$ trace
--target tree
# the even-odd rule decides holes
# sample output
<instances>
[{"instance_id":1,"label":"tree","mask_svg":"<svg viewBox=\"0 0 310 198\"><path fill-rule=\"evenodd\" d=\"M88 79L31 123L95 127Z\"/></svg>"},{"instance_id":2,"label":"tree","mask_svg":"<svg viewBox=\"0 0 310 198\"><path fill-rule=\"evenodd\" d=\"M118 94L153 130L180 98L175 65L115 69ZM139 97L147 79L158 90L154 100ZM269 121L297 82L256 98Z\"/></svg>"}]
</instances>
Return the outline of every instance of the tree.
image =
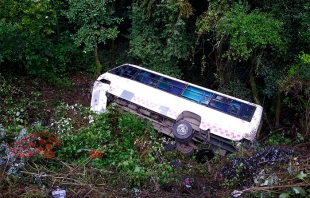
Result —
<instances>
[{"instance_id":1,"label":"tree","mask_svg":"<svg viewBox=\"0 0 310 198\"><path fill-rule=\"evenodd\" d=\"M115 39L119 32L116 25L121 22L121 18L115 16L113 9L112 4L115 0L82 0L84 1L76 0L69 0L69 9L67 13L67 17L69 18L70 22L76 25L77 31L74 36L75 42L78 46L84 44L84 48L85 52L94 52L96 68L95 76L99 75L101 71L102 66L99 58L98 49L100 43L105 43L110 39Z\"/></svg>"},{"instance_id":2,"label":"tree","mask_svg":"<svg viewBox=\"0 0 310 198\"><path fill-rule=\"evenodd\" d=\"M282 91L284 91L285 95L287 96L284 101L289 107L295 109L300 115L301 124L303 129L303 137L308 137L310 134L310 54L305 54L307 53L302 52L298 57L294 64L290 68L284 78L282 78L279 82L280 87Z\"/></svg>"},{"instance_id":3,"label":"tree","mask_svg":"<svg viewBox=\"0 0 310 198\"><path fill-rule=\"evenodd\" d=\"M158 2L154 0L141 0L132 4L130 17L132 21L132 26L130 30L130 48L129 53L138 60L137 62L142 63L144 67L176 77L180 77L181 73L180 72L179 65L182 61L187 60L190 54L193 43L194 34L189 29L188 19L193 13L191 5L186 1L179 0L165 1Z\"/></svg>"},{"instance_id":4,"label":"tree","mask_svg":"<svg viewBox=\"0 0 310 198\"><path fill-rule=\"evenodd\" d=\"M52 35L54 32L56 17L55 11L51 8L48 0L31 1L29 0L24 1L2 0L0 6L1 11L0 16L0 24L1 28L0 33L0 40L2 44L0 51L0 62L4 62L5 65L10 65L16 67L16 72L19 69L25 70L31 74L38 74L47 63L48 65L50 45L52 44Z\"/></svg>"},{"instance_id":5,"label":"tree","mask_svg":"<svg viewBox=\"0 0 310 198\"><path fill-rule=\"evenodd\" d=\"M241 62L249 64L248 74L252 90L253 100L260 105L254 74L263 64L262 60L263 60L265 50L270 50L274 52L280 51L285 51L281 37L281 32L283 31L281 21L276 20L271 14L263 13L257 9L251 10L247 4L238 2L232 4L227 1L211 2L208 9L200 18L197 22L197 32L200 37L206 36L210 36L209 41L213 47L213 54L212 59L217 69L217 74L220 86L229 81L231 72L234 68L233 66Z\"/></svg>"}]
</instances>

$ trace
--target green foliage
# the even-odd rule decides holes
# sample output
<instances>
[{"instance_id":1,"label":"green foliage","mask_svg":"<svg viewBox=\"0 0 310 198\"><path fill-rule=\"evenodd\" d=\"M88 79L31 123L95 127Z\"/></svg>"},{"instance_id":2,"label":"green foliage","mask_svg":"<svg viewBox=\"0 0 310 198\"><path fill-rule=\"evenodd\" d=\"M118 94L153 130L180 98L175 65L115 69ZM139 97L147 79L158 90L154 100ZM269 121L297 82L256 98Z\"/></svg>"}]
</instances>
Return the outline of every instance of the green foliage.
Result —
<instances>
[{"instance_id":1,"label":"green foliage","mask_svg":"<svg viewBox=\"0 0 310 198\"><path fill-rule=\"evenodd\" d=\"M186 12L188 16L191 15L191 6L186 1L179 3L183 1L164 1L160 3L155 3L155 1L144 1L136 3L132 4L130 17L132 20L132 25L129 36L130 40L130 48L129 53L134 57L142 62L143 66L168 75L176 77L180 77L180 72L179 65L182 60L187 60L191 49L190 47L193 42L193 36L187 31L188 21L185 15L181 14L183 9L187 8L188 12Z\"/></svg>"},{"instance_id":2,"label":"green foliage","mask_svg":"<svg viewBox=\"0 0 310 198\"><path fill-rule=\"evenodd\" d=\"M80 157L88 158L90 150L102 149L105 144L111 140L110 129L109 125L107 121L107 117L104 113L96 118L101 120L100 121L89 124L87 128L82 128L76 133L65 133L59 137L63 141L63 146L59 153L59 157L69 160L74 160L80 159Z\"/></svg>"},{"instance_id":3,"label":"green foliage","mask_svg":"<svg viewBox=\"0 0 310 198\"><path fill-rule=\"evenodd\" d=\"M148 122L142 120L132 114L118 114L121 113L112 109L110 113L96 114L91 114L93 122L89 123L86 127L81 128L75 132L71 131L67 131L60 136L62 143L61 149L56 153L57 157L68 161L74 161L77 163L82 163L89 158L90 152L93 150L99 150L103 154L101 159L93 159L92 162L93 166L100 168L119 172L125 179L126 185L135 186L141 186L147 184L144 182L152 182L159 183L168 182L170 174L174 174L171 167L165 163L161 164L155 163L156 159L154 153L159 152L162 148L156 141L150 139L152 133L146 132L152 129ZM135 145L135 141L139 141L141 143L145 142L146 150L140 151L138 150L139 146ZM116 122L118 123L117 127L110 124Z\"/></svg>"},{"instance_id":4,"label":"green foliage","mask_svg":"<svg viewBox=\"0 0 310 198\"><path fill-rule=\"evenodd\" d=\"M122 180L127 186L141 186L149 184L159 184L169 181L180 170L172 169L168 162L172 158L180 158L184 161L190 161L173 152L163 152L163 145L149 123L129 114L111 112L105 115L94 115L86 108L76 105L68 105L56 97L53 102L45 100L46 96L41 87L46 85L42 82L31 85L36 88L22 92L23 78L15 74L29 75L42 78L47 82L58 86L70 88L68 75L78 72L85 71L92 73L96 70L93 60L94 48L98 47L103 70L127 62L141 64L145 67L179 78L183 75L180 71L188 71L186 67L190 60L197 69L190 74L196 79L203 74L196 84L211 85L223 92L249 100L248 77L249 72L255 72L259 94L267 96L264 102L267 115L270 102L280 90L286 94L281 108L294 111L288 113L297 116L286 116L279 119L286 125L299 124L294 119L298 117L303 130L294 129L283 134L277 133L268 138L267 143L271 144L288 143L303 143L309 140L310 100L309 70L310 16L308 0L280 0L259 2L249 1L201 1L165 0L161 1L149 0L136 0L131 2L108 0L100 1L96 0L84 1L39 0L33 1L2 0L0 4L0 90L0 113L1 133L5 128L7 142L12 143L21 129L35 123L38 128L28 127L28 131L40 130L47 126L63 136L63 149L57 156L59 160L72 160L76 163L89 162L90 168L98 168L112 173L115 184ZM302 196L303 191L299 187L283 192L283 196ZM89 159L89 152L94 149L98 149L103 152L103 158ZM146 141L147 149L144 153L138 152L135 141L142 145ZM198 52L194 52L194 21L196 21L197 45ZM297 178L309 183L309 176L304 172ZM223 159L217 156L213 163L219 165ZM165 159L165 163L157 163L158 155ZM52 116L50 125L45 120L46 115ZM238 178L233 182L223 185L228 187L238 182ZM117 27L121 20L120 15L125 19L121 27ZM184 168L185 172L191 174L193 169ZM201 172L208 173L205 167L201 165ZM95 121L90 124L88 116L92 116ZM206 75L211 76L206 83ZM202 59L193 57L198 54ZM2 77L10 73L15 75ZM110 45L109 40L116 40ZM120 33L122 37L115 39Z\"/></svg>"},{"instance_id":5,"label":"green foliage","mask_svg":"<svg viewBox=\"0 0 310 198\"><path fill-rule=\"evenodd\" d=\"M220 185L224 188L234 188L237 184L238 186L238 182L243 180L244 179L244 175L242 175L243 163L241 162L238 166L236 170L235 176L233 178L229 179L225 178L223 182Z\"/></svg>"},{"instance_id":6,"label":"green foliage","mask_svg":"<svg viewBox=\"0 0 310 198\"><path fill-rule=\"evenodd\" d=\"M300 116L300 120L303 130L302 134L305 136L309 136L310 127L309 123L310 123L309 109L310 99L310 66L309 68L310 62L310 55L302 52L299 56L295 63L296 64L292 64L286 75L280 80L278 82L281 89L286 95L284 102L288 107L295 110L299 112Z\"/></svg>"},{"instance_id":7,"label":"green foliage","mask_svg":"<svg viewBox=\"0 0 310 198\"><path fill-rule=\"evenodd\" d=\"M25 73L43 78L48 81L57 85L62 85L64 81L62 80L73 67L69 65L74 61L72 55L79 57L75 49L76 47L70 35L67 31L60 33L61 25L59 22L62 18L60 9L65 9L65 5L59 0L19 1L6 0L0 5L0 9L5 11L0 13L0 41L2 44L0 51L0 63L7 71L21 73Z\"/></svg>"},{"instance_id":8,"label":"green foliage","mask_svg":"<svg viewBox=\"0 0 310 198\"><path fill-rule=\"evenodd\" d=\"M276 133L274 134L268 138L269 139L265 142L269 145L275 146L283 144L287 144L291 142L291 140L285 137L285 135L280 133Z\"/></svg>"},{"instance_id":9,"label":"green foliage","mask_svg":"<svg viewBox=\"0 0 310 198\"><path fill-rule=\"evenodd\" d=\"M75 36L75 42L78 46L84 44L85 51L89 51L93 52L98 43L106 43L107 40L116 38L116 37L119 32L116 25L121 22L121 19L115 16L112 5L113 0L107 0L101 1L95 0L85 1L69 0L69 11L67 12L67 16L71 22L75 24L79 28Z\"/></svg>"},{"instance_id":10,"label":"green foliage","mask_svg":"<svg viewBox=\"0 0 310 198\"><path fill-rule=\"evenodd\" d=\"M1 13L0 17L1 21L1 26L4 28L0 35L0 40L7 40L1 48L2 52L0 53L5 58L12 62L23 63L30 73L34 73L40 64L48 64L47 54L49 46L51 43L50 35L54 33L53 29L56 23L56 18L55 11L49 7L49 3L47 0L33 1L14 1L8 0L1 4L1 10L7 10Z\"/></svg>"},{"instance_id":11,"label":"green foliage","mask_svg":"<svg viewBox=\"0 0 310 198\"><path fill-rule=\"evenodd\" d=\"M283 90L287 93L291 91L295 92L295 94L303 93L307 96L310 96L310 90L308 89L310 85L310 66L309 68L310 62L310 55L303 52L301 52L295 64L291 66L289 70L288 69L287 77L283 79L280 83L281 86ZM300 88L300 87L304 87L305 88Z\"/></svg>"},{"instance_id":12,"label":"green foliage","mask_svg":"<svg viewBox=\"0 0 310 198\"><path fill-rule=\"evenodd\" d=\"M23 126L29 124L34 116L35 113L37 117L42 117L45 111L39 111L39 97L36 96L41 92L35 92L31 91L30 93L25 93L20 89L17 81L20 80L22 81L22 78L7 78L7 79L0 75L0 103L4 105L0 109L0 123L11 126L12 125L18 126L19 125Z\"/></svg>"},{"instance_id":13,"label":"green foliage","mask_svg":"<svg viewBox=\"0 0 310 198\"><path fill-rule=\"evenodd\" d=\"M265 64L263 68L259 71L260 75L264 76L264 87L262 91L263 94L269 97L274 97L278 91L279 90L279 86L278 81L283 78L283 76L285 73L286 68L281 68L281 66L277 66L273 64L275 63L267 63L269 64Z\"/></svg>"},{"instance_id":14,"label":"green foliage","mask_svg":"<svg viewBox=\"0 0 310 198\"><path fill-rule=\"evenodd\" d=\"M245 84L244 84L238 79L232 79L229 83L221 85L221 87L219 87L218 91L221 92L225 93L232 96L246 100L251 101L251 90L248 89Z\"/></svg>"},{"instance_id":15,"label":"green foliage","mask_svg":"<svg viewBox=\"0 0 310 198\"><path fill-rule=\"evenodd\" d=\"M278 20L280 20L285 28L285 31L282 32L282 37L289 49L285 55L281 57L284 61L292 62L297 54L301 51L309 51L310 37L310 24L309 1L305 0L300 0L293 2L289 0L276 0L276 1L263 4L264 9L274 14Z\"/></svg>"},{"instance_id":16,"label":"green foliage","mask_svg":"<svg viewBox=\"0 0 310 198\"><path fill-rule=\"evenodd\" d=\"M283 28L281 22L277 20L271 15L260 11L256 9L250 11L250 7L245 3L240 2L230 5L225 1L223 2L216 2L211 4L203 16L197 21L198 33L200 35L211 33L214 35L212 42L220 44L215 47L219 48L223 48L222 57L230 60L234 60L238 61L247 60L259 51L263 50L269 46L274 47L274 50L284 50L280 34ZM224 48L225 45L220 43L228 43L228 48Z\"/></svg>"}]
</instances>

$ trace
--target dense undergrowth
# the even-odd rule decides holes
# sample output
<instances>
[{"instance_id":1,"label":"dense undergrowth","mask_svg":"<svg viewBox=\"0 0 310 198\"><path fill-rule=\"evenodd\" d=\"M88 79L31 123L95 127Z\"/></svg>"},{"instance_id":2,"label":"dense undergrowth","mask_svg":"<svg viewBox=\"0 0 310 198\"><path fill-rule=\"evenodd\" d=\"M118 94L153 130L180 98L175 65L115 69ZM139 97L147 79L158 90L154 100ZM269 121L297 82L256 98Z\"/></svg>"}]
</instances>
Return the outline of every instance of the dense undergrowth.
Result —
<instances>
[{"instance_id":1,"label":"dense undergrowth","mask_svg":"<svg viewBox=\"0 0 310 198\"><path fill-rule=\"evenodd\" d=\"M246 152L242 147L238 152L224 157L217 154L212 160L204 163L197 163L194 156L184 156L174 150L169 152L165 150L167 144L174 145L174 141L154 131L150 122L118 109L111 105L106 113L98 115L90 111L88 106L83 105L76 100L77 92L85 92L85 99L87 100L88 85L84 86L79 84L78 89L72 84L64 88L52 87L42 82L34 80L25 85L26 79L8 79L0 76L0 187L1 197L52 197L51 193L57 185L66 190L67 197L282 197L306 197L310 195L309 157L308 153L309 143L301 140L294 140L295 145L279 143L290 140L277 136L271 136Z\"/></svg>"}]
</instances>

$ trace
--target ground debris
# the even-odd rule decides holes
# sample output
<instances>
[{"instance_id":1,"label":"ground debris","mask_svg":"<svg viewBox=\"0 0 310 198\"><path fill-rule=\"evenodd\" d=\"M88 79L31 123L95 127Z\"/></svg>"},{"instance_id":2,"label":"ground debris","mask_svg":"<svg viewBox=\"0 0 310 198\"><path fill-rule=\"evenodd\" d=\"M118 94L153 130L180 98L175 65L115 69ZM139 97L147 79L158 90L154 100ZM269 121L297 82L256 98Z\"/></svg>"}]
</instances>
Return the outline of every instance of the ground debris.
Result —
<instances>
[{"instance_id":1,"label":"ground debris","mask_svg":"<svg viewBox=\"0 0 310 198\"><path fill-rule=\"evenodd\" d=\"M288 162L293 156L294 152L292 149L279 147L266 147L258 150L253 156L246 158L236 158L232 159L229 161L229 165L222 167L222 171L224 178L231 179L236 176L237 172L241 175L253 178L255 176L260 172L263 167L270 166L276 163L281 163Z\"/></svg>"}]
</instances>

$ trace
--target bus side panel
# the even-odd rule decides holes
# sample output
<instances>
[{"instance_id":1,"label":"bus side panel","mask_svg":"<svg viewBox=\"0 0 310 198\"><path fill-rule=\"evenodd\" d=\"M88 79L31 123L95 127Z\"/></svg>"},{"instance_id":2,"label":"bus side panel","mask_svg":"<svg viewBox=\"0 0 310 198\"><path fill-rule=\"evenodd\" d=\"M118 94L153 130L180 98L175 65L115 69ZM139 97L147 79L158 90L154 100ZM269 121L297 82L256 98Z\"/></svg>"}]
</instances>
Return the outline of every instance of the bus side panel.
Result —
<instances>
[{"instance_id":1,"label":"bus side panel","mask_svg":"<svg viewBox=\"0 0 310 198\"><path fill-rule=\"evenodd\" d=\"M113 87L108 91L112 94L156 112L175 120L183 111L189 111L194 112L202 117L202 121L200 127L204 130L210 129L211 133L213 133L219 136L230 139L236 141L242 139L244 135L246 130L249 130L249 122L244 121L200 105L180 97L169 94L158 89L153 88L134 81L122 78L117 77L118 87ZM130 93L130 98L126 97L124 93ZM112 82L113 85L113 79Z\"/></svg>"}]
</instances>

